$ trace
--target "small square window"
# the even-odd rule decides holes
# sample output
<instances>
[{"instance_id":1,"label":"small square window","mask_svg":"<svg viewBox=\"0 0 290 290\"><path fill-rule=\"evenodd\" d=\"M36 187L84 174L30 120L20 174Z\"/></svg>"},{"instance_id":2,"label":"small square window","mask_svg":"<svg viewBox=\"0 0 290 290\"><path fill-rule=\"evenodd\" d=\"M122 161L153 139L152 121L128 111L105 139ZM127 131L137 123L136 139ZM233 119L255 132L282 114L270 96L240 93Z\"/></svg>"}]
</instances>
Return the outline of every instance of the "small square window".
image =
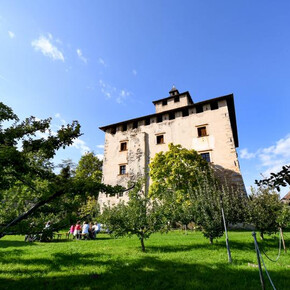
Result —
<instances>
[{"instance_id":1,"label":"small square window","mask_svg":"<svg viewBox=\"0 0 290 290\"><path fill-rule=\"evenodd\" d=\"M198 132L198 137L203 137L207 136L207 133L205 125L204 127L201 127L197 128Z\"/></svg>"},{"instance_id":2,"label":"small square window","mask_svg":"<svg viewBox=\"0 0 290 290\"><path fill-rule=\"evenodd\" d=\"M120 145L120 151L127 151L127 142L121 142Z\"/></svg>"},{"instance_id":3,"label":"small square window","mask_svg":"<svg viewBox=\"0 0 290 290\"><path fill-rule=\"evenodd\" d=\"M180 100L179 96L175 96L174 98L174 102L179 102Z\"/></svg>"},{"instance_id":4,"label":"small square window","mask_svg":"<svg viewBox=\"0 0 290 290\"><path fill-rule=\"evenodd\" d=\"M208 162L210 162L210 154L208 153L202 153L200 154L202 158Z\"/></svg>"},{"instance_id":5,"label":"small square window","mask_svg":"<svg viewBox=\"0 0 290 290\"><path fill-rule=\"evenodd\" d=\"M157 144L164 144L164 135L158 135L157 137L156 135L156 140Z\"/></svg>"},{"instance_id":6,"label":"small square window","mask_svg":"<svg viewBox=\"0 0 290 290\"><path fill-rule=\"evenodd\" d=\"M146 118L145 121L145 125L150 125L150 118Z\"/></svg>"},{"instance_id":7,"label":"small square window","mask_svg":"<svg viewBox=\"0 0 290 290\"><path fill-rule=\"evenodd\" d=\"M162 101L162 106L168 105L167 104L167 99Z\"/></svg>"},{"instance_id":8,"label":"small square window","mask_svg":"<svg viewBox=\"0 0 290 290\"><path fill-rule=\"evenodd\" d=\"M138 121L134 121L133 124L133 129L139 128L138 127Z\"/></svg>"},{"instance_id":9,"label":"small square window","mask_svg":"<svg viewBox=\"0 0 290 290\"><path fill-rule=\"evenodd\" d=\"M162 121L162 115L158 115L160 116L157 116L157 123L163 122Z\"/></svg>"},{"instance_id":10,"label":"small square window","mask_svg":"<svg viewBox=\"0 0 290 290\"><path fill-rule=\"evenodd\" d=\"M121 175L125 175L126 173L126 165L120 165L119 170L119 174Z\"/></svg>"},{"instance_id":11,"label":"small square window","mask_svg":"<svg viewBox=\"0 0 290 290\"><path fill-rule=\"evenodd\" d=\"M203 106L202 105L198 105L197 107L196 105L196 113L200 113L203 112Z\"/></svg>"},{"instance_id":12,"label":"small square window","mask_svg":"<svg viewBox=\"0 0 290 290\"><path fill-rule=\"evenodd\" d=\"M210 104L211 110L215 110L218 109L218 102L214 101L216 102L213 102Z\"/></svg>"},{"instance_id":13,"label":"small square window","mask_svg":"<svg viewBox=\"0 0 290 290\"><path fill-rule=\"evenodd\" d=\"M171 120L175 119L175 112L170 112L169 115L169 120Z\"/></svg>"},{"instance_id":14,"label":"small square window","mask_svg":"<svg viewBox=\"0 0 290 290\"><path fill-rule=\"evenodd\" d=\"M189 112L188 108L186 108L182 110L182 115L183 117L188 116L189 116Z\"/></svg>"},{"instance_id":15,"label":"small square window","mask_svg":"<svg viewBox=\"0 0 290 290\"><path fill-rule=\"evenodd\" d=\"M127 123L125 123L124 125L123 123L122 130L122 131L126 131L127 129Z\"/></svg>"}]
</instances>

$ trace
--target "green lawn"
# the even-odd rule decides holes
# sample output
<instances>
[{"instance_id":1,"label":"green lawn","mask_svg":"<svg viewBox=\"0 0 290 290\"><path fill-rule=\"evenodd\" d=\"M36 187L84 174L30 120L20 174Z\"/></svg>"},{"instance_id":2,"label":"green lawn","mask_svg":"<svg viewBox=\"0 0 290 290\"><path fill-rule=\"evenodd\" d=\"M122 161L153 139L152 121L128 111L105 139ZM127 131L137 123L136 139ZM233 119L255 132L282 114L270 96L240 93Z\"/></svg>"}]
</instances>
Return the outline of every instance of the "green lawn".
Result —
<instances>
[{"instance_id":1,"label":"green lawn","mask_svg":"<svg viewBox=\"0 0 290 290\"><path fill-rule=\"evenodd\" d=\"M48 243L25 243L22 236L7 236L0 240L0 289L140 289L260 289L260 284L255 251L251 232L230 232L229 235L233 261L232 265L228 265L224 238L219 239L214 245L210 245L200 232L188 232L188 236L177 231L166 234L156 234L144 243L147 247L147 253L141 253L139 241L135 237L114 239L105 234L99 235L97 241L68 241L64 240ZM279 261L275 263L265 260L272 279L277 289L290 289L290 252L286 254L282 252ZM263 243L268 253L273 258L277 255L278 247L278 240L268 236ZM286 233L287 237L286 244L290 247L290 233ZM272 289L265 275L266 289Z\"/></svg>"}]
</instances>

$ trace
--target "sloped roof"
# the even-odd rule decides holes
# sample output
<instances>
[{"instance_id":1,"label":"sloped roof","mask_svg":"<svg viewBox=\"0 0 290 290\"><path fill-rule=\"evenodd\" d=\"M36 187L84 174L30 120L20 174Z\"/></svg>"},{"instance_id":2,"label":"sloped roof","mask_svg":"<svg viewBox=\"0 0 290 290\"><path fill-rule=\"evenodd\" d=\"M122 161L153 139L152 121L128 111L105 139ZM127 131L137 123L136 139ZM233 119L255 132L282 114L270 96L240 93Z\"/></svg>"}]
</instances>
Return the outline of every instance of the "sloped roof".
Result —
<instances>
[{"instance_id":1,"label":"sloped roof","mask_svg":"<svg viewBox=\"0 0 290 290\"><path fill-rule=\"evenodd\" d=\"M290 200L290 191L281 199L284 200Z\"/></svg>"}]
</instances>

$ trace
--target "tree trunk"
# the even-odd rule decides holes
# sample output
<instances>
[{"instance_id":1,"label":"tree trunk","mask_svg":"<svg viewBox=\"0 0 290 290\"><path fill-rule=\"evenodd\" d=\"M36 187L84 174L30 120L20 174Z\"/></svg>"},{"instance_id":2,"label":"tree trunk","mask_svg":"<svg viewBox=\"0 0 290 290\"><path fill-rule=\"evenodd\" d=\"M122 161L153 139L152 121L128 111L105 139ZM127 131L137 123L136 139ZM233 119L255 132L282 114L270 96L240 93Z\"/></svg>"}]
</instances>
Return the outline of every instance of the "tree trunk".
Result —
<instances>
[{"instance_id":1,"label":"tree trunk","mask_svg":"<svg viewBox=\"0 0 290 290\"><path fill-rule=\"evenodd\" d=\"M140 239L142 250L144 253L145 251L144 239L142 236Z\"/></svg>"},{"instance_id":2,"label":"tree trunk","mask_svg":"<svg viewBox=\"0 0 290 290\"><path fill-rule=\"evenodd\" d=\"M211 246L213 243L213 239L214 238L210 237L210 242Z\"/></svg>"},{"instance_id":3,"label":"tree trunk","mask_svg":"<svg viewBox=\"0 0 290 290\"><path fill-rule=\"evenodd\" d=\"M264 232L262 230L260 233L260 237L263 241L264 237Z\"/></svg>"}]
</instances>

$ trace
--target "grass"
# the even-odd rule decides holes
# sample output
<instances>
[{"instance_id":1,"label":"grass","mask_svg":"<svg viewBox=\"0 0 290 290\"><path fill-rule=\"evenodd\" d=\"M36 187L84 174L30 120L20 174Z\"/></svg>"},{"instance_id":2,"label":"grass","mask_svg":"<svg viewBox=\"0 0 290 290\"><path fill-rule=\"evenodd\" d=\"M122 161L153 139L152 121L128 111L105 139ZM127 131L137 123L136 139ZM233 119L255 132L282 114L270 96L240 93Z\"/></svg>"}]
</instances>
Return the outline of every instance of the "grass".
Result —
<instances>
[{"instance_id":1,"label":"grass","mask_svg":"<svg viewBox=\"0 0 290 290\"><path fill-rule=\"evenodd\" d=\"M233 263L228 265L224 238L217 239L214 245L210 245L200 232L188 232L188 236L176 230L167 234L155 234L145 242L147 253L142 253L138 239L134 237L130 238L114 239L105 234L99 234L97 241L72 241L62 240L49 243L25 243L23 236L7 236L0 240L0 289L140 289L261 289L255 251L251 232L229 232ZM282 252L277 264L264 259L272 279L277 289L289 289L290 281L290 253L286 254ZM269 256L276 257L278 249L278 240L272 237L267 237L263 243ZM272 289L265 275L266 289ZM290 247L290 233L285 233L289 238L285 241Z\"/></svg>"}]
</instances>

